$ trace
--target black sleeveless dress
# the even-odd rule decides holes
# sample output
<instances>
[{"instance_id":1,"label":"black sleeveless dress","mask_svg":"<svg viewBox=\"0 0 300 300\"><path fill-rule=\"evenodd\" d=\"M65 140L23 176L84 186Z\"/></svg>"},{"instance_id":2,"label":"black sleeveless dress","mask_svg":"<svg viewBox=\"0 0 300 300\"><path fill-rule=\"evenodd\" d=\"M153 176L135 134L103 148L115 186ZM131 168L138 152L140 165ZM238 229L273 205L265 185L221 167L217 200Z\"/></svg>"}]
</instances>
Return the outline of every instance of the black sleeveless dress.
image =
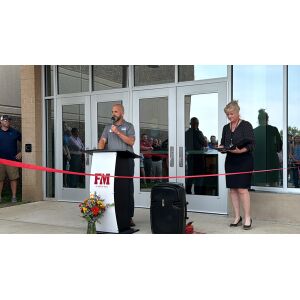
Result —
<instances>
[{"instance_id":1,"label":"black sleeveless dress","mask_svg":"<svg viewBox=\"0 0 300 300\"><path fill-rule=\"evenodd\" d=\"M248 151L244 153L240 154L235 154L228 152L226 157L225 164L225 172L227 173L244 172L253 171L254 167L253 155L252 155L255 145L255 141L253 129L252 125L247 121L242 120L233 133L231 131L230 124L225 125L223 128L221 143L223 145L226 147L230 147L232 145L242 145L248 149ZM243 188L248 189L251 187L251 183L252 173L246 173L248 174L230 175L226 176L226 188Z\"/></svg>"}]
</instances>

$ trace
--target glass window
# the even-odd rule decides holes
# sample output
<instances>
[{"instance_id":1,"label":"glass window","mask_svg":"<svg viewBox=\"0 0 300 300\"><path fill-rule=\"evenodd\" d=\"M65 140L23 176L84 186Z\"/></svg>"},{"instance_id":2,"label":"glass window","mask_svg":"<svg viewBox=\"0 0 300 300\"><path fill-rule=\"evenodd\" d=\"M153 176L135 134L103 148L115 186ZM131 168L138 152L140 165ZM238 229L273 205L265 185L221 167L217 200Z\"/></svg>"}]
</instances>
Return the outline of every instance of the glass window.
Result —
<instances>
[{"instance_id":1,"label":"glass window","mask_svg":"<svg viewBox=\"0 0 300 300\"><path fill-rule=\"evenodd\" d=\"M300 121L299 117L300 79L300 66L288 66L288 142L287 146L288 160L288 188L299 188L300 182L299 183L300 163Z\"/></svg>"},{"instance_id":2,"label":"glass window","mask_svg":"<svg viewBox=\"0 0 300 300\"><path fill-rule=\"evenodd\" d=\"M283 66L233 66L233 99L238 100L241 108L241 118L250 122L253 126L256 141L256 145L254 153L254 170L266 170L282 168L282 147L283 115L282 111L283 103ZM282 171L274 171L270 172L253 173L253 186L282 187Z\"/></svg>"},{"instance_id":3,"label":"glass window","mask_svg":"<svg viewBox=\"0 0 300 300\"><path fill-rule=\"evenodd\" d=\"M188 81L201 80L214 78L227 77L227 66L225 65L179 65L178 68L178 76L179 82Z\"/></svg>"},{"instance_id":4,"label":"glass window","mask_svg":"<svg viewBox=\"0 0 300 300\"><path fill-rule=\"evenodd\" d=\"M61 94L76 93L85 92L89 91L89 66L71 65L61 65L59 66L58 67L58 93Z\"/></svg>"},{"instance_id":5,"label":"glass window","mask_svg":"<svg viewBox=\"0 0 300 300\"><path fill-rule=\"evenodd\" d=\"M141 154L140 165L140 177L155 177L168 176L168 97L159 97L157 98L148 98L140 99L140 150ZM141 190L149 190L154 184L163 181L160 179L154 180L147 179L147 180L141 178L140 183Z\"/></svg>"},{"instance_id":6,"label":"glass window","mask_svg":"<svg viewBox=\"0 0 300 300\"><path fill-rule=\"evenodd\" d=\"M45 101L45 107L46 129L46 167L53 168L55 168L55 160L54 151L55 147L54 132L54 100L52 99L48 99L46 100ZM46 172L46 197L52 198L55 197L55 173L52 173Z\"/></svg>"},{"instance_id":7,"label":"glass window","mask_svg":"<svg viewBox=\"0 0 300 300\"><path fill-rule=\"evenodd\" d=\"M53 66L47 65L44 68L45 92L45 97L52 96L54 95L53 86Z\"/></svg>"},{"instance_id":8,"label":"glass window","mask_svg":"<svg viewBox=\"0 0 300 300\"><path fill-rule=\"evenodd\" d=\"M175 82L175 66L171 65L146 65L144 66L134 66L134 85L137 86L151 85L169 83Z\"/></svg>"},{"instance_id":9,"label":"glass window","mask_svg":"<svg viewBox=\"0 0 300 300\"><path fill-rule=\"evenodd\" d=\"M218 143L218 114L213 118L210 116L212 111L217 114L218 110L218 93L211 93L207 94L185 95L185 155L186 159L185 172L185 176L193 176L203 174L218 174L218 152L214 148ZM219 196L218 177L213 175L212 177L196 178L186 178L186 193L196 195L206 195Z\"/></svg>"},{"instance_id":10,"label":"glass window","mask_svg":"<svg viewBox=\"0 0 300 300\"><path fill-rule=\"evenodd\" d=\"M63 165L63 169L69 171L85 173L85 156L83 151L85 148L85 108L84 104L75 104L71 105L62 105L62 126L63 134L62 141L63 147L62 151ZM67 188L78 188L85 189L85 176L69 175L63 174L63 187Z\"/></svg>"},{"instance_id":11,"label":"glass window","mask_svg":"<svg viewBox=\"0 0 300 300\"><path fill-rule=\"evenodd\" d=\"M100 65L98 66L93 66L92 69L92 74L93 90L96 91L103 90L120 88L124 88L128 87L128 66L124 66L118 65L114 66L104 65Z\"/></svg>"}]
</instances>

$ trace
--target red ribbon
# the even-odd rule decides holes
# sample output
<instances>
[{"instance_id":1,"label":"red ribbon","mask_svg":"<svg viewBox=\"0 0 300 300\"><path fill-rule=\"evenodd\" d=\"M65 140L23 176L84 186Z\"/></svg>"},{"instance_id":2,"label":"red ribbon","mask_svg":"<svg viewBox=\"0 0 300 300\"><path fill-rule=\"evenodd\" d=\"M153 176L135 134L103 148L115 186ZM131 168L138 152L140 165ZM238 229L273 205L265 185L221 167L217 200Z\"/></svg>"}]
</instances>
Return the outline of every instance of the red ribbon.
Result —
<instances>
[{"instance_id":1,"label":"red ribbon","mask_svg":"<svg viewBox=\"0 0 300 300\"><path fill-rule=\"evenodd\" d=\"M237 175L253 173L271 172L276 171L287 169L298 168L296 167L290 167L288 168L280 168L264 170L260 170L241 172L237 172L218 174L205 174L185 176L172 176L150 177L128 176L111 176L109 177L116 178L122 178L127 179L131 178L136 179L161 179L192 178L202 178L207 177L224 176ZM48 172L53 173L58 173L74 175L83 176L95 176L95 174L76 172L45 167L32 164L30 164L14 161L3 159L0 158L0 164L21 168L35 170Z\"/></svg>"}]
</instances>

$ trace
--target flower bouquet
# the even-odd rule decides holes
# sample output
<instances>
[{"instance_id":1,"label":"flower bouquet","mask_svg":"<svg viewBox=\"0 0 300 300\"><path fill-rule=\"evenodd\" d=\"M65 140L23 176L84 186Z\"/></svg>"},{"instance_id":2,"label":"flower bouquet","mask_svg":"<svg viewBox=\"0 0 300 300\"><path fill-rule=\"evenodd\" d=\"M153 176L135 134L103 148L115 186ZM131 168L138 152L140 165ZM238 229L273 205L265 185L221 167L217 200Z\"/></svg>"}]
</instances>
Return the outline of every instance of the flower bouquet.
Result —
<instances>
[{"instance_id":1,"label":"flower bouquet","mask_svg":"<svg viewBox=\"0 0 300 300\"><path fill-rule=\"evenodd\" d=\"M95 193L94 194L90 194L90 197L85 199L84 200L83 202L79 204L80 210L82 214L82 217L87 220L88 224L87 231L88 234L91 234L96 233L96 221L98 221L99 223L100 216L101 218L108 207L113 206L113 204L105 204L103 199Z\"/></svg>"}]
</instances>

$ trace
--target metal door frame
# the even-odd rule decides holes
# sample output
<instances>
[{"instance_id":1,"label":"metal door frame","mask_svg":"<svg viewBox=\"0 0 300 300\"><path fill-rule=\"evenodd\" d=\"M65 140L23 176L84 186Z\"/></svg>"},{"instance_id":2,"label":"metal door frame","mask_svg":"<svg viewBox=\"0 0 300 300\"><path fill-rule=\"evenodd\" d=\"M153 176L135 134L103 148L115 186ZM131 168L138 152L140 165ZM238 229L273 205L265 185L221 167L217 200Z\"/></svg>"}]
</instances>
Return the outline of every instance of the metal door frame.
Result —
<instances>
[{"instance_id":1,"label":"metal door frame","mask_svg":"<svg viewBox=\"0 0 300 300\"><path fill-rule=\"evenodd\" d=\"M184 134L186 131L181 129L185 127L184 110L184 99L185 95L194 95L203 94L218 93L218 111L216 116L218 119L218 132L219 142L222 135L222 130L227 121L226 116L223 110L227 102L228 95L227 94L227 81L222 82L195 85L191 86L177 87L177 147L176 151L179 155L180 147L185 148L185 138ZM227 195L228 195L225 182L225 176L218 176L219 196L189 195L187 195L188 207L189 211L213 213L227 214ZM185 155L182 157L177 159L177 176L185 176ZM225 160L225 155L218 153L218 158L219 174L225 174L224 166ZM185 179L178 179L178 182L184 183ZM179 163L180 159L184 161L183 162L180 167ZM212 118L215 112L212 112ZM184 149L182 153L185 153Z\"/></svg>"}]
</instances>

